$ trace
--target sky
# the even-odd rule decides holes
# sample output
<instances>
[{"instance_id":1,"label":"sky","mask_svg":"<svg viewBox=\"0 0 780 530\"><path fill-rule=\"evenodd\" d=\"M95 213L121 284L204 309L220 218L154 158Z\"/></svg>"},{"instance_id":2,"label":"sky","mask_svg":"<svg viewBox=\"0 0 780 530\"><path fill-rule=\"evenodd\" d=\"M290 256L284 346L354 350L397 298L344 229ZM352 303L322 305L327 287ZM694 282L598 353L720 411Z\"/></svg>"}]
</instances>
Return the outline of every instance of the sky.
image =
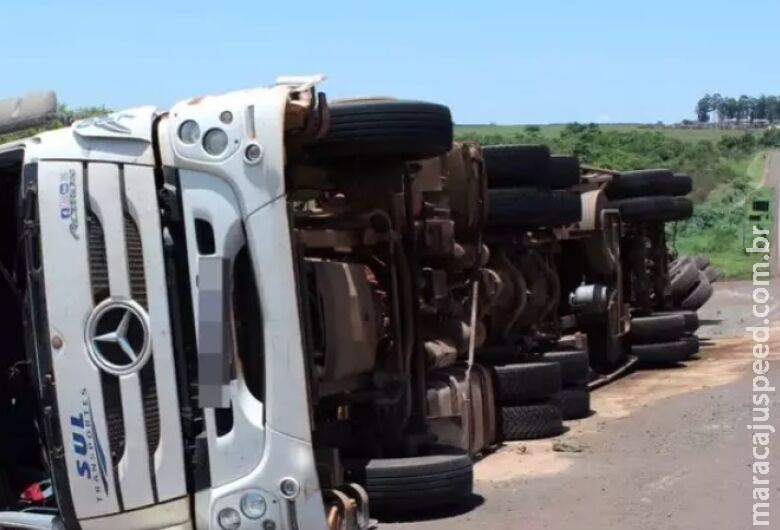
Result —
<instances>
[{"instance_id":1,"label":"sky","mask_svg":"<svg viewBox=\"0 0 780 530\"><path fill-rule=\"evenodd\" d=\"M435 101L450 105L456 123L657 122L692 118L695 102L708 91L730 96L780 94L780 0L655 0L647 3L628 0L493 0L447 1L400 0L386 1L329 0L287 2L256 0L139 0L123 1L69 0L0 0L0 48L3 52L0 97L15 96L30 90L53 89L69 107L104 105L113 110L151 104L164 109L187 97L271 84L277 76L321 73L329 76L322 88L330 98L376 95Z\"/></svg>"}]
</instances>

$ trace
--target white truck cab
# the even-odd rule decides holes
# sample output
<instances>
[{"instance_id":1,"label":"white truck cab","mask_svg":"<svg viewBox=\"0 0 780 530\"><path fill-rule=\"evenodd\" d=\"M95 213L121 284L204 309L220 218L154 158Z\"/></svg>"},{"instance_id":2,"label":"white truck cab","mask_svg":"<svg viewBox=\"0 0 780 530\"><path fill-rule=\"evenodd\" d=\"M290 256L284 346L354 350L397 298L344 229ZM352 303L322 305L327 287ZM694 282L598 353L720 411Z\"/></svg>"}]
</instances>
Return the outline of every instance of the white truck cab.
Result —
<instances>
[{"instance_id":1,"label":"white truck cab","mask_svg":"<svg viewBox=\"0 0 780 530\"><path fill-rule=\"evenodd\" d=\"M28 348L22 362L31 364L40 417L34 427L41 431L57 508L0 512L0 528L145 529L329 529L315 463L302 336L288 206L285 197L285 143L298 134L306 134L317 106L313 88L320 78L281 79L275 86L183 101L164 114L149 106L76 122L71 126L0 146L1 191L16 214L19 245L4 265L21 285ZM3 241L17 242L11 233Z\"/></svg>"}]
</instances>

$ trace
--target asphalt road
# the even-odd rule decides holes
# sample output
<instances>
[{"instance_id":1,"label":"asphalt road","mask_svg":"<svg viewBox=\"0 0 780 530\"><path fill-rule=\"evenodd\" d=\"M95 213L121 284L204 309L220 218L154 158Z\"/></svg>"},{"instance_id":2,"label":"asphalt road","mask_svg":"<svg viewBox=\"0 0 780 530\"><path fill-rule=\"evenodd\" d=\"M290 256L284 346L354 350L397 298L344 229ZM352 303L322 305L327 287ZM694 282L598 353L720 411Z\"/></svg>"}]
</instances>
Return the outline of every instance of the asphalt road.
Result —
<instances>
[{"instance_id":1,"label":"asphalt road","mask_svg":"<svg viewBox=\"0 0 780 530\"><path fill-rule=\"evenodd\" d=\"M719 337L703 349L701 359L679 368L638 372L592 394L595 413L591 418L569 424L571 431L558 439L567 443L566 452L552 451L553 440L510 444L476 464L475 496L459 513L429 514L424 521L384 522L380 530L464 530L468 529L577 530L608 530L689 529L730 530L752 526L752 433L745 428L751 421L752 339L744 332L744 326L753 324L748 312L743 322L732 322L739 311L750 311L749 285L723 284L702 315L708 322L701 336ZM770 476L772 492L778 503L770 528L780 528L780 476ZM770 470L780 469L780 432L770 444ZM771 400L771 417L780 431L780 398L776 393ZM772 374L780 369L780 355L771 357L770 377L780 388L780 378ZM730 308L721 323L716 313L725 306ZM780 326L772 329L773 337L780 337ZM777 294L779 285L775 282L771 291Z\"/></svg>"}]
</instances>

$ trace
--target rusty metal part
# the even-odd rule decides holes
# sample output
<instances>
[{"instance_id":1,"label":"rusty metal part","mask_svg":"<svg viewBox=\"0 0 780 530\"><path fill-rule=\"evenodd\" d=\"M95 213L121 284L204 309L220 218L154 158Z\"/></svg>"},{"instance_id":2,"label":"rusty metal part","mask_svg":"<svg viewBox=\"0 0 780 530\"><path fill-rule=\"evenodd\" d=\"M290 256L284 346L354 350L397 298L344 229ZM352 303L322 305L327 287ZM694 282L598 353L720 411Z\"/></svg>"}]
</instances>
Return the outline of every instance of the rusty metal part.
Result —
<instances>
[{"instance_id":1,"label":"rusty metal part","mask_svg":"<svg viewBox=\"0 0 780 530\"><path fill-rule=\"evenodd\" d=\"M498 339L508 339L515 324L528 306L528 286L522 273L512 262L503 251L499 250L495 255L492 267L497 273L501 279L502 288L490 313Z\"/></svg>"},{"instance_id":2,"label":"rusty metal part","mask_svg":"<svg viewBox=\"0 0 780 530\"><path fill-rule=\"evenodd\" d=\"M350 496L357 504L356 519L358 530L367 530L376 526L376 523L370 519L369 512L369 499L366 490L358 484L352 483L343 484L340 489Z\"/></svg>"},{"instance_id":3,"label":"rusty metal part","mask_svg":"<svg viewBox=\"0 0 780 530\"><path fill-rule=\"evenodd\" d=\"M586 165L581 165L581 169L587 173L606 174L604 175L619 176L621 171L607 169L594 166Z\"/></svg>"},{"instance_id":4,"label":"rusty metal part","mask_svg":"<svg viewBox=\"0 0 780 530\"><path fill-rule=\"evenodd\" d=\"M484 268L480 270L480 281L482 284L480 290L481 303L480 306L480 320L489 313L496 303L503 289L503 282L500 275L492 269Z\"/></svg>"},{"instance_id":5,"label":"rusty metal part","mask_svg":"<svg viewBox=\"0 0 780 530\"><path fill-rule=\"evenodd\" d=\"M406 263L401 265L409 268L409 281L412 302L409 307L412 318L412 326L406 331L412 333L413 341L411 375L412 405L412 415L422 422L425 416L425 406L426 382L425 378L426 366L426 361L422 345L422 338L420 330L420 296L421 292L420 265L414 215L414 197L413 193L414 173L406 169L404 176L404 183L403 194L405 218L404 235L404 244L407 256Z\"/></svg>"},{"instance_id":6,"label":"rusty metal part","mask_svg":"<svg viewBox=\"0 0 780 530\"><path fill-rule=\"evenodd\" d=\"M549 302L548 281L545 262L537 252L532 251L522 254L516 261L517 265L523 276L527 280L528 296L528 302L527 306L516 321L515 326L529 326L538 322L546 313Z\"/></svg>"},{"instance_id":7,"label":"rusty metal part","mask_svg":"<svg viewBox=\"0 0 780 530\"><path fill-rule=\"evenodd\" d=\"M357 502L344 493L336 489L323 491L323 499L328 509L328 518L329 530L358 530L356 513L357 511Z\"/></svg>"},{"instance_id":8,"label":"rusty metal part","mask_svg":"<svg viewBox=\"0 0 780 530\"><path fill-rule=\"evenodd\" d=\"M481 232L484 225L487 213L487 178L481 148L478 144L469 142L456 143L447 160L449 169L446 186L452 210L452 216L456 224L456 231L460 238L473 239Z\"/></svg>"},{"instance_id":9,"label":"rusty metal part","mask_svg":"<svg viewBox=\"0 0 780 530\"><path fill-rule=\"evenodd\" d=\"M545 309L544 317L547 317L557 313L561 297L561 290L560 279L556 270L548 264L545 263L545 270L547 277L548 285L550 292L548 296L549 301Z\"/></svg>"},{"instance_id":10,"label":"rusty metal part","mask_svg":"<svg viewBox=\"0 0 780 530\"><path fill-rule=\"evenodd\" d=\"M334 382L371 372L375 367L378 342L380 338L382 315L380 311L367 275L366 267L361 264L332 261L317 261L309 259L307 263L313 272L318 297L324 309L321 316L324 328L324 357L319 376L323 382Z\"/></svg>"},{"instance_id":11,"label":"rusty metal part","mask_svg":"<svg viewBox=\"0 0 780 530\"><path fill-rule=\"evenodd\" d=\"M422 258L429 258L431 257L447 259L453 256L455 241L455 223L449 219L433 218L435 219L427 219L422 222L420 242L421 250L420 254Z\"/></svg>"},{"instance_id":12,"label":"rusty metal part","mask_svg":"<svg viewBox=\"0 0 780 530\"><path fill-rule=\"evenodd\" d=\"M330 249L347 251L360 246L368 246L376 243L376 239L371 231L320 229L305 229L297 231L300 242L306 247L312 249Z\"/></svg>"},{"instance_id":13,"label":"rusty metal part","mask_svg":"<svg viewBox=\"0 0 780 530\"><path fill-rule=\"evenodd\" d=\"M635 356L629 356L624 364L609 374L601 376L594 380L588 383L588 390L593 391L614 381L630 373L637 364L638 360Z\"/></svg>"}]
</instances>

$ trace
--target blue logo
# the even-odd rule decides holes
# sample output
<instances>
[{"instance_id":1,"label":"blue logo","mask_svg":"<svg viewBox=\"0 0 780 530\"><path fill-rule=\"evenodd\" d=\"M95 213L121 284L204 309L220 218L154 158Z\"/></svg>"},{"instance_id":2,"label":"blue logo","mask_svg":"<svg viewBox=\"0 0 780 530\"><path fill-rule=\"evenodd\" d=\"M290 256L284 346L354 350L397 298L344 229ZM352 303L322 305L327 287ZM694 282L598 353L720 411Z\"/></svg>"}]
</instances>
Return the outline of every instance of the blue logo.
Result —
<instances>
[{"instance_id":1,"label":"blue logo","mask_svg":"<svg viewBox=\"0 0 780 530\"><path fill-rule=\"evenodd\" d=\"M90 398L86 389L82 389L82 412L70 417L72 448L76 456L76 472L78 476L93 483L97 502L101 501L109 494L108 471L108 466L106 454L100 441L93 418L93 413Z\"/></svg>"}]
</instances>

